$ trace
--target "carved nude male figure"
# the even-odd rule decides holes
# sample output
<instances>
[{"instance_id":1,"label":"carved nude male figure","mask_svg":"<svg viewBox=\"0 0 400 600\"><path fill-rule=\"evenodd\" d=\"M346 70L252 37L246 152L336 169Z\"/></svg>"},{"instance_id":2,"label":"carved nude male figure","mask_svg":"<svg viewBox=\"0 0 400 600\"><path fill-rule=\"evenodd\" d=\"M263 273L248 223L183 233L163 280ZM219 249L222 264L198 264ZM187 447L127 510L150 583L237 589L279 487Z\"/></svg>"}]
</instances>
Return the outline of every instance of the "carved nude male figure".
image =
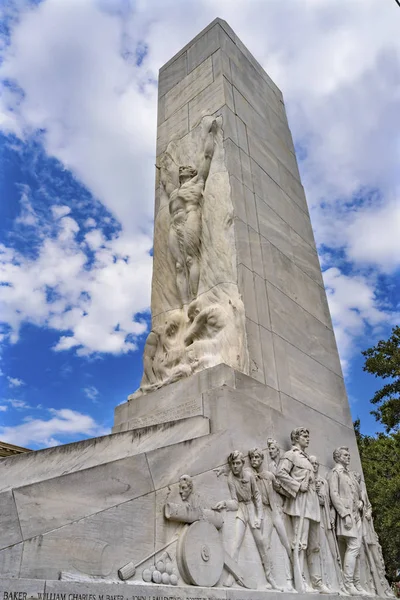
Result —
<instances>
[{"instance_id":1,"label":"carved nude male figure","mask_svg":"<svg viewBox=\"0 0 400 600\"><path fill-rule=\"evenodd\" d=\"M177 288L183 305L186 305L197 296L200 274L200 263L202 220L202 202L205 185L210 170L211 162L214 152L215 135L217 130L217 123L214 119L206 136L203 159L198 171L193 166L179 166L179 188L175 186L167 169L161 167L161 181L169 198L170 223L168 245L175 263Z\"/></svg>"}]
</instances>

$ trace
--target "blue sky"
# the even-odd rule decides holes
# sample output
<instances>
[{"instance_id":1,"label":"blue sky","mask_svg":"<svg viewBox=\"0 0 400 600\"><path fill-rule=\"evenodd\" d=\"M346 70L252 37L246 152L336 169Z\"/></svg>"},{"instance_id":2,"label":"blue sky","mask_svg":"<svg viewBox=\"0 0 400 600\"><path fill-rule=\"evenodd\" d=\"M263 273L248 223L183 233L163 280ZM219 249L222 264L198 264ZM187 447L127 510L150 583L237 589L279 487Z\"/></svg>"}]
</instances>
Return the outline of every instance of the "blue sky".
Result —
<instances>
[{"instance_id":1,"label":"blue sky","mask_svg":"<svg viewBox=\"0 0 400 600\"><path fill-rule=\"evenodd\" d=\"M216 16L224 17L283 91L310 209L353 415L361 418L362 431L370 434L378 430L369 402L379 382L363 372L360 351L389 335L392 326L399 322L400 216L399 186L400 122L400 40L398 34L400 11L395 2L372 0L250 0L196 0L189 11L185 1L73 0L18 1L1 3L0 78L0 233L1 237L0 338L0 438L33 449L108 433L113 422L113 408L137 388L141 375L141 355L149 323L157 81L157 69Z\"/></svg>"}]
</instances>

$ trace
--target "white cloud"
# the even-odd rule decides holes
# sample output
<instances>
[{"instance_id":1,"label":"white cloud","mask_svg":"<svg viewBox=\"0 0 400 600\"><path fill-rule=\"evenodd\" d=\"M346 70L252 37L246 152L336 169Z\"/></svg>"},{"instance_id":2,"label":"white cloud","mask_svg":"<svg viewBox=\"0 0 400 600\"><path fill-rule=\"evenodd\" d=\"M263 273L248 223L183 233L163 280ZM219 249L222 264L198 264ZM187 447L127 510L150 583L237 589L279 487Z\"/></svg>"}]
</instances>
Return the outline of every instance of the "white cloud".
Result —
<instances>
[{"instance_id":1,"label":"white cloud","mask_svg":"<svg viewBox=\"0 0 400 600\"><path fill-rule=\"evenodd\" d=\"M8 376L7 378L9 386L12 387L20 387L26 384L25 383L22 379L21 379Z\"/></svg>"},{"instance_id":2,"label":"white cloud","mask_svg":"<svg viewBox=\"0 0 400 600\"><path fill-rule=\"evenodd\" d=\"M378 333L380 327L389 324L394 324L400 315L387 310L377 297L374 282L363 276L352 276L344 274L337 268L332 267L323 272L324 281L326 289L337 342L344 370L348 368L348 364L357 343L367 332L369 328Z\"/></svg>"},{"instance_id":3,"label":"white cloud","mask_svg":"<svg viewBox=\"0 0 400 600\"><path fill-rule=\"evenodd\" d=\"M11 406L13 408L18 410L31 408L29 404L28 405L25 401L18 399L4 399L3 402L5 402Z\"/></svg>"},{"instance_id":4,"label":"white cloud","mask_svg":"<svg viewBox=\"0 0 400 600\"><path fill-rule=\"evenodd\" d=\"M9 408L5 405L0 405L0 412L6 412L8 409Z\"/></svg>"},{"instance_id":5,"label":"white cloud","mask_svg":"<svg viewBox=\"0 0 400 600\"><path fill-rule=\"evenodd\" d=\"M69 409L64 408L59 410L49 409L52 416L49 420L39 419L33 419L27 420L19 425L12 427L0 427L0 437L3 441L29 447L31 445L37 445L42 447L54 445L60 443L54 436L66 437L73 436L75 440L77 435L92 436L108 435L109 430L104 429L101 425L97 424L92 417Z\"/></svg>"},{"instance_id":6,"label":"white cloud","mask_svg":"<svg viewBox=\"0 0 400 600\"><path fill-rule=\"evenodd\" d=\"M42 239L36 258L27 258L11 248L0 246L0 279L4 284L0 288L0 312L2 320L10 327L10 342L17 342L22 323L27 322L48 327L60 332L60 337L55 347L57 351L75 348L78 354L85 355L101 352L116 354L126 352L135 348L135 337L147 330L144 322L135 320L136 313L145 311L149 303L149 275L151 268L151 258L148 253L152 242L147 236L138 236L132 241L127 234L111 240L102 238L102 246L96 248L89 268L88 246L78 241L79 225L70 215L56 218L57 236ZM92 230L93 236L99 230Z\"/></svg>"},{"instance_id":7,"label":"white cloud","mask_svg":"<svg viewBox=\"0 0 400 600\"><path fill-rule=\"evenodd\" d=\"M83 391L87 397L88 398L93 401L96 401L99 395L99 390L94 386L88 386L83 389Z\"/></svg>"},{"instance_id":8,"label":"white cloud","mask_svg":"<svg viewBox=\"0 0 400 600\"><path fill-rule=\"evenodd\" d=\"M347 231L347 254L350 259L360 264L375 265L380 267L382 271L392 271L400 266L400 194L397 197L383 204L368 207L359 211L358 215L350 224Z\"/></svg>"}]
</instances>

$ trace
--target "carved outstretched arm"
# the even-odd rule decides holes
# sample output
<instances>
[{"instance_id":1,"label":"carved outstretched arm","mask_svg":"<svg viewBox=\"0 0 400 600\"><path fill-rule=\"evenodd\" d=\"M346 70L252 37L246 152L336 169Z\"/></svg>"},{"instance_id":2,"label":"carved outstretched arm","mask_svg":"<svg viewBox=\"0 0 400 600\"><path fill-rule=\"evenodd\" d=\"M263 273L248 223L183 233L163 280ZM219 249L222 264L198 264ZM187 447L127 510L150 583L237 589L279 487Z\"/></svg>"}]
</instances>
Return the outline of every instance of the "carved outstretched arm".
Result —
<instances>
[{"instance_id":1,"label":"carved outstretched arm","mask_svg":"<svg viewBox=\"0 0 400 600\"><path fill-rule=\"evenodd\" d=\"M173 161L172 157L166 152L160 163L160 181L167 194L169 198L171 194L176 188L176 186L172 180L171 171L171 164Z\"/></svg>"},{"instance_id":2,"label":"carved outstretched arm","mask_svg":"<svg viewBox=\"0 0 400 600\"><path fill-rule=\"evenodd\" d=\"M211 163L214 153L215 142L215 138L217 130L217 121L214 119L210 127L205 141L204 156L197 175L199 181L205 182L209 174Z\"/></svg>"}]
</instances>

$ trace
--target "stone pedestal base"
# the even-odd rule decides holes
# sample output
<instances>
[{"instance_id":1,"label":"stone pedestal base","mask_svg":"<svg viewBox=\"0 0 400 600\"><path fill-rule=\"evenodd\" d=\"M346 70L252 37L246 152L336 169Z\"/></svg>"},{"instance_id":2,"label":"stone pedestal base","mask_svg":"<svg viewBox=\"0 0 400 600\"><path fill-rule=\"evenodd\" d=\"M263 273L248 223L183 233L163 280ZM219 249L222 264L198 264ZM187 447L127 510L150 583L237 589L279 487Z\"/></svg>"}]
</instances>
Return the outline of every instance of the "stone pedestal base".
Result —
<instances>
[{"instance_id":1,"label":"stone pedestal base","mask_svg":"<svg viewBox=\"0 0 400 600\"><path fill-rule=\"evenodd\" d=\"M115 430L121 430L112 435L0 460L0 577L10 577L21 586L20 579L57 580L63 571L92 577L117 578L117 570L131 561L136 564L170 541L184 525L164 518L165 503L180 504L178 480L185 473L192 477L195 492L207 509L230 497L226 474L227 456L236 449L247 455L248 449L256 447L266 450L268 437L275 438L285 451L289 446L290 431L301 423L311 430L310 452L319 456L324 471L332 466L331 449L339 445L348 445L354 457L358 457L353 429L282 393L224 365L220 365L118 407ZM260 589L266 585L264 571L251 529L247 527L238 562L242 571L252 575ZM287 582L286 554L274 530L272 536L272 571L279 586L284 587ZM233 553L237 512L221 511L224 523L220 533L223 546L228 553ZM135 576L136 582L142 582L141 570L154 564L154 558L142 563ZM175 544L168 549L173 565L177 565ZM186 594L196 596L200 593L196 587L188 587ZM237 586L230 594L245 594L244 590ZM320 556L330 550L322 543ZM336 582L330 581L328 572L325 579L335 589ZM265 451L265 464L269 467L269 456ZM222 471L219 478L214 469ZM64 600L93 600L70 598ZM360 468L355 459L355 469Z\"/></svg>"},{"instance_id":2,"label":"stone pedestal base","mask_svg":"<svg viewBox=\"0 0 400 600\"><path fill-rule=\"evenodd\" d=\"M35 579L0 579L0 599L5 600L273 600L310 600L310 594L284 593L259 589L255 590L247 590L243 588L225 588L219 587L207 588L201 587L193 588L177 586L169 586L153 584L142 584L112 581L101 582L50 581ZM323 595L328 600L337 600L338 595ZM377 596L367 598L378 598Z\"/></svg>"}]
</instances>

